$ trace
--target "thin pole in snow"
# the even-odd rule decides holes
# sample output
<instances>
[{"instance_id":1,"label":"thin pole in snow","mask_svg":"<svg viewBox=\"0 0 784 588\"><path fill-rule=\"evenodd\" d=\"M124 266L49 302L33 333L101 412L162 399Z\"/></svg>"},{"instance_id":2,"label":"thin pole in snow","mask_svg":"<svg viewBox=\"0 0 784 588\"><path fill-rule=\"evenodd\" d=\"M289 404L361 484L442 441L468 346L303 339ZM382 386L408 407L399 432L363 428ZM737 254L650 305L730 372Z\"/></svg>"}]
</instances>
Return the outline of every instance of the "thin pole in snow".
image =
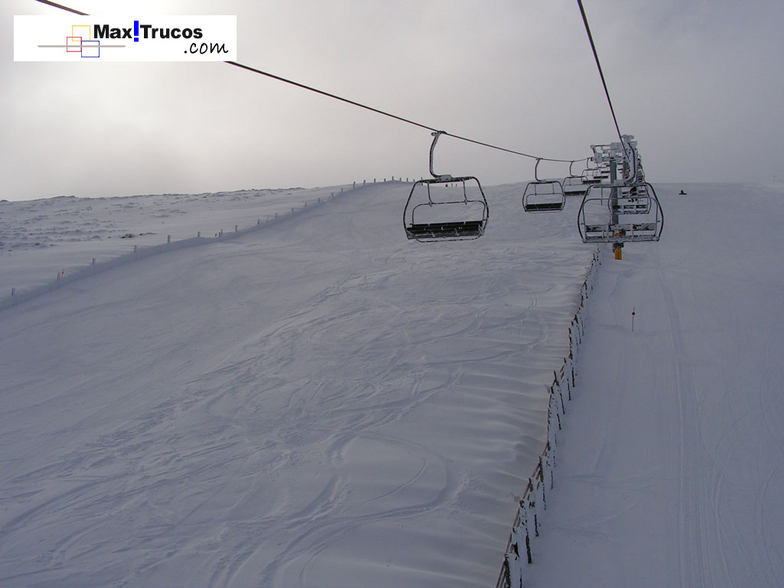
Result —
<instances>
[{"instance_id":1,"label":"thin pole in snow","mask_svg":"<svg viewBox=\"0 0 784 588\"><path fill-rule=\"evenodd\" d=\"M632 316L631 331L634 332L634 322L636 313L635 311L635 307L633 307Z\"/></svg>"}]
</instances>

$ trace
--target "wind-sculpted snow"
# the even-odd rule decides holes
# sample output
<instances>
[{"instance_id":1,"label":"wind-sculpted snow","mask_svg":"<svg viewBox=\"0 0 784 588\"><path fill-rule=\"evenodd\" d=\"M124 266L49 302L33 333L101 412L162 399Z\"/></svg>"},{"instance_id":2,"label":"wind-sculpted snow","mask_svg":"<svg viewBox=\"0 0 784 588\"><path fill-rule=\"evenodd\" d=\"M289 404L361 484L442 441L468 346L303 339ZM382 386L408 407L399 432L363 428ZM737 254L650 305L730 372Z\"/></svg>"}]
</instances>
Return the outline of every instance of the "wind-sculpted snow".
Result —
<instances>
[{"instance_id":1,"label":"wind-sculpted snow","mask_svg":"<svg viewBox=\"0 0 784 588\"><path fill-rule=\"evenodd\" d=\"M696 185L686 187L687 196L678 196L676 189L662 190L668 223L662 241L654 246L627 246L622 263L607 258L598 274L586 317L586 333L578 360L578 390L559 442L559 459L532 565L525 568L526 587L585 586L777 587L784 585L784 405L782 398L784 335L780 300L784 287L781 252L784 248L784 188L780 185Z\"/></svg>"},{"instance_id":2,"label":"wind-sculpted snow","mask_svg":"<svg viewBox=\"0 0 784 588\"><path fill-rule=\"evenodd\" d=\"M4 586L314 586L490 586L495 582L521 492L543 447L549 384L568 347L568 328L594 248L580 243L574 222L576 202L562 215L525 215L520 206L521 185L487 189L491 217L486 235L477 241L422 244L406 241L400 217L409 186L388 183L350 191L331 201L238 238L154 256L74 282L0 312L0 505L0 583Z\"/></svg>"},{"instance_id":3,"label":"wind-sculpted snow","mask_svg":"<svg viewBox=\"0 0 784 588\"><path fill-rule=\"evenodd\" d=\"M166 245L168 249L199 237L204 240L232 234L236 228L244 230L261 222L285 216L307 204L326 200L349 186L306 190L299 188L268 190L249 190L191 195L179 194L83 199L70 196L19 202L0 201L0 300L7 299L13 288L17 294L48 283L57 276L70 277L95 261L105 266L138 248L147 250Z\"/></svg>"}]
</instances>

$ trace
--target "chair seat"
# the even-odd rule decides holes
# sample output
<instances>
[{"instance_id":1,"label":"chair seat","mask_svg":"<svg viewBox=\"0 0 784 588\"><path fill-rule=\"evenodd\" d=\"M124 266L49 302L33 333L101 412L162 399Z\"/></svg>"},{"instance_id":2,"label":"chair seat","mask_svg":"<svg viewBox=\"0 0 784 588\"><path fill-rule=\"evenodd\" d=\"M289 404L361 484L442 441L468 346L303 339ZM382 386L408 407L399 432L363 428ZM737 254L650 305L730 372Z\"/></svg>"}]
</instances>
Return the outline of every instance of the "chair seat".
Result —
<instances>
[{"instance_id":1,"label":"chair seat","mask_svg":"<svg viewBox=\"0 0 784 588\"><path fill-rule=\"evenodd\" d=\"M655 223L632 223L614 226L604 225L586 225L584 242L626 242L655 241L659 240L659 232L660 227Z\"/></svg>"},{"instance_id":2,"label":"chair seat","mask_svg":"<svg viewBox=\"0 0 784 588\"><path fill-rule=\"evenodd\" d=\"M527 212L548 212L561 211L564 207L564 203L561 201L557 202L529 203L524 207Z\"/></svg>"},{"instance_id":3,"label":"chair seat","mask_svg":"<svg viewBox=\"0 0 784 588\"><path fill-rule=\"evenodd\" d=\"M406 232L409 239L419 239L423 238L432 239L437 239L441 238L448 239L476 237L481 236L484 231L485 220L477 221L465 221L413 224L406 226Z\"/></svg>"}]
</instances>

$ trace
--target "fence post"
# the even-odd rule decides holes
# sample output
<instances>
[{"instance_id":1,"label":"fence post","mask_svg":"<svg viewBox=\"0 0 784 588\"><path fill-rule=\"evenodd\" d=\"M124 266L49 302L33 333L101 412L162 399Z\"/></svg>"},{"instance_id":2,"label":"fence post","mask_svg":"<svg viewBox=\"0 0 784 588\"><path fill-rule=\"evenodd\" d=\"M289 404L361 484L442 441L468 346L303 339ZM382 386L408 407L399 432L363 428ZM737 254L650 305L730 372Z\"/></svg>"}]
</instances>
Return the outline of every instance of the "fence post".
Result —
<instances>
[{"instance_id":1,"label":"fence post","mask_svg":"<svg viewBox=\"0 0 784 588\"><path fill-rule=\"evenodd\" d=\"M167 235L167 244L170 244L171 242L171 235Z\"/></svg>"}]
</instances>

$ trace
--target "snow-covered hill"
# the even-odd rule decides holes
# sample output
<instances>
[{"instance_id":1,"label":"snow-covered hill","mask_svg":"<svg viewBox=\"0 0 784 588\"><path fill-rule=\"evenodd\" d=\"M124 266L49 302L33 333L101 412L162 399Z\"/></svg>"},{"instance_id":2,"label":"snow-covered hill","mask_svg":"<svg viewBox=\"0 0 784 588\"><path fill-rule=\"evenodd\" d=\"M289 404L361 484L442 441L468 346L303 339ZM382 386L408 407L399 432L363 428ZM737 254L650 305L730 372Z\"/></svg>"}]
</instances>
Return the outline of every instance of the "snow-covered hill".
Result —
<instances>
[{"instance_id":1,"label":"snow-covered hill","mask_svg":"<svg viewBox=\"0 0 784 588\"><path fill-rule=\"evenodd\" d=\"M784 378L784 313L780 304L784 287L784 234L784 184L770 185L686 185L687 196L665 198L667 223L662 241L651 247L628 247L622 263L607 259L599 270L586 315L586 333L580 355L578 389L560 439L555 489L551 490L540 538L534 549L534 564L525 568L526 587L691 586L775 588L784 585Z\"/></svg>"},{"instance_id":2,"label":"snow-covered hill","mask_svg":"<svg viewBox=\"0 0 784 588\"><path fill-rule=\"evenodd\" d=\"M176 241L200 231L212 241L122 264L0 311L0 583L4 586L493 586L517 506L544 443L547 387L568 346L567 331L593 251L576 236L576 200L560 215L526 215L520 208L521 185L489 188L490 224L486 235L475 242L424 244L406 242L400 220L408 186L386 183L351 190L318 204L335 190L248 193L233 216L225 197L138 197L127 225L103 211L92 220L135 239L91 238L83 201L68 198L32 203L1 203L4 250L0 254L0 283L23 289L51 281L61 266L68 276L90 261L161 243L165 232ZM530 567L525 563L525 586L782 586L784 405L778 390L784 346L781 311L784 192L781 185L657 185L667 222L661 243L627 245L620 263L605 253L586 312L586 333L577 362L579 383L559 438L557 469ZM277 212L278 220L221 241L211 233L252 226ZM182 211L165 217L148 214L158 206ZM196 203L214 202L219 210L202 215ZM130 200L105 202L127 213ZM65 228L83 231L67 245Z\"/></svg>"},{"instance_id":3,"label":"snow-covered hill","mask_svg":"<svg viewBox=\"0 0 784 588\"><path fill-rule=\"evenodd\" d=\"M307 190L300 188L269 190L247 190L223 193L150 195L119 198L96 198L82 199L69 196L18 202L0 201L0 301L10 296L13 288L18 295L49 283L58 275L67 277L92 263L93 258L100 265L132 252L134 247L147 249L172 242L176 245L195 238L213 239L222 233L228 237L237 229L244 230L257 224L287 214L308 204L318 204L351 187L351 185Z\"/></svg>"},{"instance_id":4,"label":"snow-covered hill","mask_svg":"<svg viewBox=\"0 0 784 588\"><path fill-rule=\"evenodd\" d=\"M0 583L4 586L444 586L487 586L495 582L519 495L543 445L548 384L568 347L567 331L594 248L580 243L574 222L577 202L563 215L525 215L520 206L521 185L487 189L491 207L488 233L478 241L425 244L406 242L400 217L409 186L390 182L349 191L238 237L129 262L0 311L0 444ZM154 221L188 217L198 198L180 198L161 207L185 212L126 224L109 215L95 220L122 232L163 234ZM7 227L17 207L58 206L60 227L78 228L86 202L61 198L53 203L3 203ZM240 229L269 214L268 195L258 194L242 210ZM29 233L62 240L50 216L38 214L27 225ZM28 248L30 267L64 262L43 259L67 247ZM0 263L24 266L23 247L0 255ZM87 264L90 246L106 245L107 238L79 240ZM132 199L106 202L126 212ZM296 192L299 201L313 200L313 194ZM82 226L85 238L98 228Z\"/></svg>"}]
</instances>

